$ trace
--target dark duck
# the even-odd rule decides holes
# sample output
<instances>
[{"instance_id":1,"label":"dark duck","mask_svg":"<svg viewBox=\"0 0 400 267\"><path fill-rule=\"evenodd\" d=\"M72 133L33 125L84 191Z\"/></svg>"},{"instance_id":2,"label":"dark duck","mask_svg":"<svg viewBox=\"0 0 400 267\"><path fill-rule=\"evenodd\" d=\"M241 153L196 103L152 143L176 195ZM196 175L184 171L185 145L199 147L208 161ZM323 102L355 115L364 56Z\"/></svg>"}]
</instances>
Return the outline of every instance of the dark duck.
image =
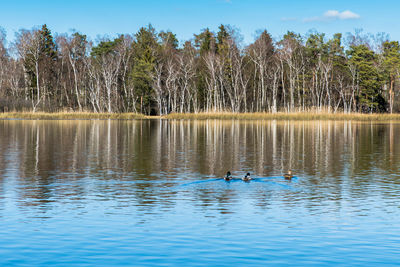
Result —
<instances>
[{"instance_id":1,"label":"dark duck","mask_svg":"<svg viewBox=\"0 0 400 267\"><path fill-rule=\"evenodd\" d=\"M228 171L224 177L225 182L226 181L229 181L233 179L230 171Z\"/></svg>"}]
</instances>

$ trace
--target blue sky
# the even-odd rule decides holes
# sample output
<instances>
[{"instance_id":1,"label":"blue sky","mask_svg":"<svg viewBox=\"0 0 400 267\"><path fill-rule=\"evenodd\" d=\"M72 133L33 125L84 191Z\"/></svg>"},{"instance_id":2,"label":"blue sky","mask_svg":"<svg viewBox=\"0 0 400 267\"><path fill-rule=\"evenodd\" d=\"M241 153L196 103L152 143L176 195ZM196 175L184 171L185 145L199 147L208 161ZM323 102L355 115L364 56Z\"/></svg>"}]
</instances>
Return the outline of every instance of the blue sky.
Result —
<instances>
[{"instance_id":1,"label":"blue sky","mask_svg":"<svg viewBox=\"0 0 400 267\"><path fill-rule=\"evenodd\" d=\"M293 0L168 0L139 1L119 0L108 1L104 0L16 0L10 1L3 0L0 7L0 26L7 30L8 40L14 39L14 32L22 28L30 28L46 23L53 32L62 33L75 29L87 35L94 40L97 35L107 34L113 37L120 33L136 33L139 28L150 23L158 30L170 30L176 34L180 41L192 38L194 33L198 33L206 27L216 31L219 24L229 24L239 28L247 44L254 40L255 32L260 29L266 29L277 39L289 30L302 34L306 33L311 29L326 33L329 37L336 32L354 32L354 28L363 28L365 32L375 33L384 32L390 34L391 39L400 40L400 22L399 18L400 2L393 0L338 0L334 1L312 0L307 1Z\"/></svg>"}]
</instances>

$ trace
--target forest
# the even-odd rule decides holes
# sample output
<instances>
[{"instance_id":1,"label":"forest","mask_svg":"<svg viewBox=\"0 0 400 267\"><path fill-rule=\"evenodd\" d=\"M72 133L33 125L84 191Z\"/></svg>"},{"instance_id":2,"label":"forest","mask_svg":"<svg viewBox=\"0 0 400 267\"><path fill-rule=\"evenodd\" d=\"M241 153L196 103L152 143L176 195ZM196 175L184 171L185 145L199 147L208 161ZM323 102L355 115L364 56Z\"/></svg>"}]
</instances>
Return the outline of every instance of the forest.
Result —
<instances>
[{"instance_id":1,"label":"forest","mask_svg":"<svg viewBox=\"0 0 400 267\"><path fill-rule=\"evenodd\" d=\"M240 31L230 25L220 25L216 33L206 28L187 41L179 42L176 35L169 31L158 31L151 25L140 28L136 34L122 34L114 38L100 37L94 42L80 32L53 34L46 24L38 28L22 29L15 33L15 40L8 44L5 31L0 29L0 111L79 111L115 113L135 112L150 115L163 115L173 113L228 112L296 112L321 111L328 112L394 113L400 111L398 92L400 72L400 46L398 41L391 41L386 34L366 34L359 30L345 35L338 33L329 38L323 33L311 31L304 35L288 31L283 37L275 39L265 30L258 31L254 42L245 46Z\"/></svg>"}]
</instances>

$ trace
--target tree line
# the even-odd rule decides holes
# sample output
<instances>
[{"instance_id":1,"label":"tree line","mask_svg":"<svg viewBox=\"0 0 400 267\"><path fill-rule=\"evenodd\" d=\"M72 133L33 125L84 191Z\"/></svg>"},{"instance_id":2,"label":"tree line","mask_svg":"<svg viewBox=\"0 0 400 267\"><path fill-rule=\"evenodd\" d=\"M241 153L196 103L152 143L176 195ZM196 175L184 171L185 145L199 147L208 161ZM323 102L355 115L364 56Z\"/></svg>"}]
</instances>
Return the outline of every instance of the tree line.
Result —
<instances>
[{"instance_id":1,"label":"tree line","mask_svg":"<svg viewBox=\"0 0 400 267\"><path fill-rule=\"evenodd\" d=\"M311 32L303 36L290 31L277 41L265 30L259 32L254 42L244 47L238 30L228 25L220 25L216 33L206 29L180 45L175 34L169 31L158 32L150 25L140 28L136 35L122 34L115 38L104 37L95 43L79 32L53 35L46 24L40 28L22 29L18 31L14 42L7 47L5 31L0 29L0 110L56 111L67 110L101 112L136 112L146 114L161 114L191 112L215 112L219 111L242 112L314 111L343 112L397 112L400 108L397 98L400 73L400 46L398 41L390 41L385 34L368 35L359 30L346 36L339 33L328 39L323 33Z\"/></svg>"}]
</instances>

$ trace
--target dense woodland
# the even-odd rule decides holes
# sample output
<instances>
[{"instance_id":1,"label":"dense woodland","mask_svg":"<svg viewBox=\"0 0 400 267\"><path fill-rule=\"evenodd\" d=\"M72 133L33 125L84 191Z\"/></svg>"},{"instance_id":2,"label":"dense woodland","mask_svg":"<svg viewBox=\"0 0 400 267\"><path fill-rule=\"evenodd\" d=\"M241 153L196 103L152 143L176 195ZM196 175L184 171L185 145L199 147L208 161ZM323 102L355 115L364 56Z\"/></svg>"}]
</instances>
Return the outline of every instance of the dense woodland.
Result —
<instances>
[{"instance_id":1,"label":"dense woodland","mask_svg":"<svg viewBox=\"0 0 400 267\"><path fill-rule=\"evenodd\" d=\"M14 43L7 44L5 32L0 30L0 111L49 111L136 112L146 114L166 114L174 112L208 112L223 111L240 112L317 111L340 112L399 112L398 92L400 71L400 46L398 41L390 41L385 34L370 35L358 30L353 34L343 35L339 33L329 39L323 33L311 32L303 36L290 32L275 41L267 31L260 31L255 41L245 47L238 31L231 26L221 25L216 33L206 29L195 35L192 39L180 44L175 34L168 31L157 32L151 25L142 28L134 35L123 34L114 39L105 37L95 42L90 41L86 36L78 32L53 35L47 25L37 28L17 31Z\"/></svg>"}]
</instances>

